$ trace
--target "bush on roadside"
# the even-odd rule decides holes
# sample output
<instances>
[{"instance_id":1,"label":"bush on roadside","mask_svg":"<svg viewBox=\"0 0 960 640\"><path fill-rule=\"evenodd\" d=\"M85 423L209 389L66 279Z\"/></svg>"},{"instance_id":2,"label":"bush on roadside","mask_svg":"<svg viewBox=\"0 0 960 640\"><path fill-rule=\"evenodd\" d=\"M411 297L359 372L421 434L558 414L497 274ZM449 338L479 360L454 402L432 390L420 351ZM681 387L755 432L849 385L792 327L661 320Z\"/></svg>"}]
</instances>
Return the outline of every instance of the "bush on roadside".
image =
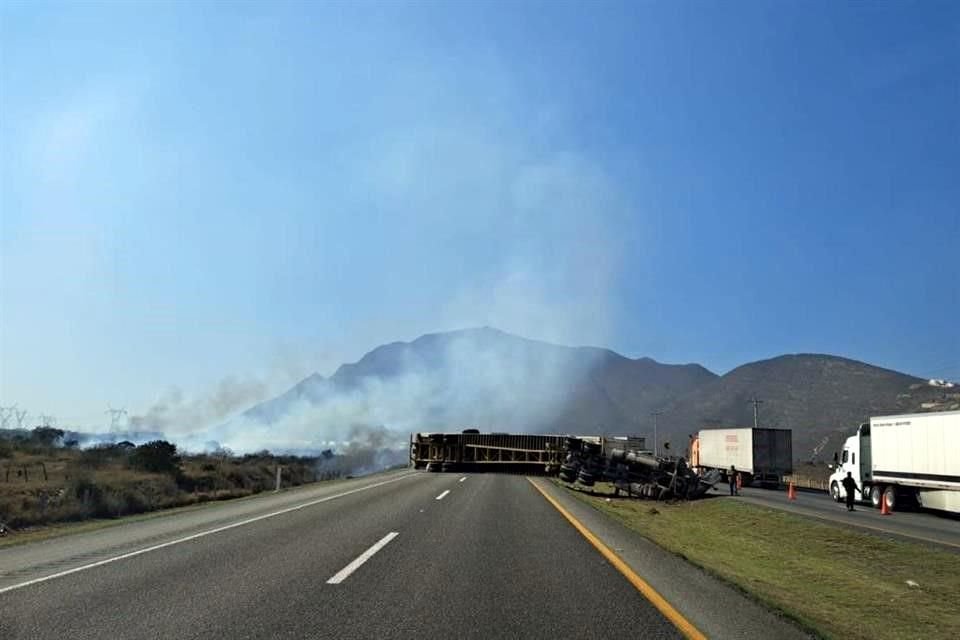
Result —
<instances>
[{"instance_id":1,"label":"bush on roadside","mask_svg":"<svg viewBox=\"0 0 960 640\"><path fill-rule=\"evenodd\" d=\"M81 451L79 457L79 465L93 469L98 469L111 464L115 464L121 461L126 461L130 453L131 449L119 444L100 444Z\"/></svg>"},{"instance_id":2,"label":"bush on roadside","mask_svg":"<svg viewBox=\"0 0 960 640\"><path fill-rule=\"evenodd\" d=\"M138 446L130 456L130 464L133 468L155 473L169 473L175 475L179 474L181 460L178 454L176 445L163 440L157 440Z\"/></svg>"},{"instance_id":3,"label":"bush on roadside","mask_svg":"<svg viewBox=\"0 0 960 640\"><path fill-rule=\"evenodd\" d=\"M281 467L282 486L288 487L315 481L322 477L315 458L275 455L266 450L238 457L224 449L211 454L182 455L173 444L160 440L137 446L128 442L98 445L87 449L74 449L55 439L52 447L45 445L58 434L43 432L38 439L29 431L0 439L0 521L16 529L89 518L110 518L209 501L231 499L271 490L275 487L277 465Z\"/></svg>"}]
</instances>

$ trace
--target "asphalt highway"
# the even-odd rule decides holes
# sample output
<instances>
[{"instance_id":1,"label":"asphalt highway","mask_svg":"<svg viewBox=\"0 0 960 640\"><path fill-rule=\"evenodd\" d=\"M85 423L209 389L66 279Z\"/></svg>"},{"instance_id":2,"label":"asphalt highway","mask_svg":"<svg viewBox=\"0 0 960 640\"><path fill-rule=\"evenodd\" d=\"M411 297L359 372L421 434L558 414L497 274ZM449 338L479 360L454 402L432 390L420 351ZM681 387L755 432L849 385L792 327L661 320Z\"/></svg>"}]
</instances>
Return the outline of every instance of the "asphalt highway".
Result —
<instances>
[{"instance_id":1,"label":"asphalt highway","mask_svg":"<svg viewBox=\"0 0 960 640\"><path fill-rule=\"evenodd\" d=\"M58 639L209 638L609 638L614 637L681 638L679 627L573 526L533 483L521 476L438 474L405 471L223 504L0 550L0 638ZM588 524L639 573L649 572L654 585L709 638L801 638L802 633L746 598L604 519ZM558 497L587 521L602 516L571 499ZM541 479L544 491L559 492Z\"/></svg>"},{"instance_id":2,"label":"asphalt highway","mask_svg":"<svg viewBox=\"0 0 960 640\"><path fill-rule=\"evenodd\" d=\"M798 514L882 535L888 535L920 542L931 543L949 550L960 552L960 519L953 516L921 511L897 511L888 516L882 516L879 511L866 504L857 504L854 512L848 512L844 504L835 502L827 493L798 491L796 500L789 501L785 490L771 490L743 487L740 499L756 504L785 510Z\"/></svg>"}]
</instances>

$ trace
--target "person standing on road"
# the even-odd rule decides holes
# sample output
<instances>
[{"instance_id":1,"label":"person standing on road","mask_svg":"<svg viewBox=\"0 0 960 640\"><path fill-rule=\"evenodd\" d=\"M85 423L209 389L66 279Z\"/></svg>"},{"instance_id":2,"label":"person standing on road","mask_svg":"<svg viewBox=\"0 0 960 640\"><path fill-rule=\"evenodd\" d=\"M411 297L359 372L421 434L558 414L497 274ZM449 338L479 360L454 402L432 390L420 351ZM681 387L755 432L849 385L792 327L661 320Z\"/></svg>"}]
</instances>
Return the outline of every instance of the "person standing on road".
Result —
<instances>
[{"instance_id":1,"label":"person standing on road","mask_svg":"<svg viewBox=\"0 0 960 640\"><path fill-rule=\"evenodd\" d=\"M846 493L846 506L848 511L854 511L854 492L860 490L856 482L852 477L852 473L848 472L846 477L841 481Z\"/></svg>"},{"instance_id":2,"label":"person standing on road","mask_svg":"<svg viewBox=\"0 0 960 640\"><path fill-rule=\"evenodd\" d=\"M738 475L735 466L731 465L730 470L728 476L730 495L733 496L738 494L737 487L737 477Z\"/></svg>"}]
</instances>

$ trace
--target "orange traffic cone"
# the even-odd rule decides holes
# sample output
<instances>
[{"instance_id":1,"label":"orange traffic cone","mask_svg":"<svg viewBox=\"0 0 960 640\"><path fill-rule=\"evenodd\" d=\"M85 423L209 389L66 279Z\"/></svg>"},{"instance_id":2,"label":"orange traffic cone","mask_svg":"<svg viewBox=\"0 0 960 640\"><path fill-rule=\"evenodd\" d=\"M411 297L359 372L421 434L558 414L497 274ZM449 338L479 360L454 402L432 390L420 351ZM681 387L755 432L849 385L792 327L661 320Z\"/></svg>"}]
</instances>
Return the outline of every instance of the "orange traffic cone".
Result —
<instances>
[{"instance_id":1,"label":"orange traffic cone","mask_svg":"<svg viewBox=\"0 0 960 640\"><path fill-rule=\"evenodd\" d=\"M796 492L795 485L793 481L791 481L788 486L788 500L796 500Z\"/></svg>"},{"instance_id":2,"label":"orange traffic cone","mask_svg":"<svg viewBox=\"0 0 960 640\"><path fill-rule=\"evenodd\" d=\"M885 496L881 496L881 510L880 515L892 515L892 511L889 507L886 500Z\"/></svg>"}]
</instances>

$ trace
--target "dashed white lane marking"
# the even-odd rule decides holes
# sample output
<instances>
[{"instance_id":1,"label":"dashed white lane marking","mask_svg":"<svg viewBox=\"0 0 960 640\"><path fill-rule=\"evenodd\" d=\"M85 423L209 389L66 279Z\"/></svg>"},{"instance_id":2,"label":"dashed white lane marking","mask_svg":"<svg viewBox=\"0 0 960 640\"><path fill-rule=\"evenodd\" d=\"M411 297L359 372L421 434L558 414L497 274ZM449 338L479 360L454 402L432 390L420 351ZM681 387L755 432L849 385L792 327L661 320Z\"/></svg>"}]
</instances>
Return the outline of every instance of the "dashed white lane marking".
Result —
<instances>
[{"instance_id":1,"label":"dashed white lane marking","mask_svg":"<svg viewBox=\"0 0 960 640\"><path fill-rule=\"evenodd\" d=\"M459 482L464 482L467 478L466 476L459 478Z\"/></svg>"},{"instance_id":2,"label":"dashed white lane marking","mask_svg":"<svg viewBox=\"0 0 960 640\"><path fill-rule=\"evenodd\" d=\"M327 581L327 584L338 584L342 582L397 536L398 532L390 532L380 540L355 559Z\"/></svg>"},{"instance_id":3,"label":"dashed white lane marking","mask_svg":"<svg viewBox=\"0 0 960 640\"><path fill-rule=\"evenodd\" d=\"M177 539L116 556L56 573L9 586L0 588L0 594L34 584L45 582L50 580L136 556L238 527L287 513L363 491L395 482L402 479L419 475L415 473L410 473L388 480L364 486L337 494L299 504L294 506L201 532Z\"/></svg>"},{"instance_id":4,"label":"dashed white lane marking","mask_svg":"<svg viewBox=\"0 0 960 640\"><path fill-rule=\"evenodd\" d=\"M450 490L446 490L439 494L436 498L436 500L441 500L450 493Z\"/></svg>"}]
</instances>

